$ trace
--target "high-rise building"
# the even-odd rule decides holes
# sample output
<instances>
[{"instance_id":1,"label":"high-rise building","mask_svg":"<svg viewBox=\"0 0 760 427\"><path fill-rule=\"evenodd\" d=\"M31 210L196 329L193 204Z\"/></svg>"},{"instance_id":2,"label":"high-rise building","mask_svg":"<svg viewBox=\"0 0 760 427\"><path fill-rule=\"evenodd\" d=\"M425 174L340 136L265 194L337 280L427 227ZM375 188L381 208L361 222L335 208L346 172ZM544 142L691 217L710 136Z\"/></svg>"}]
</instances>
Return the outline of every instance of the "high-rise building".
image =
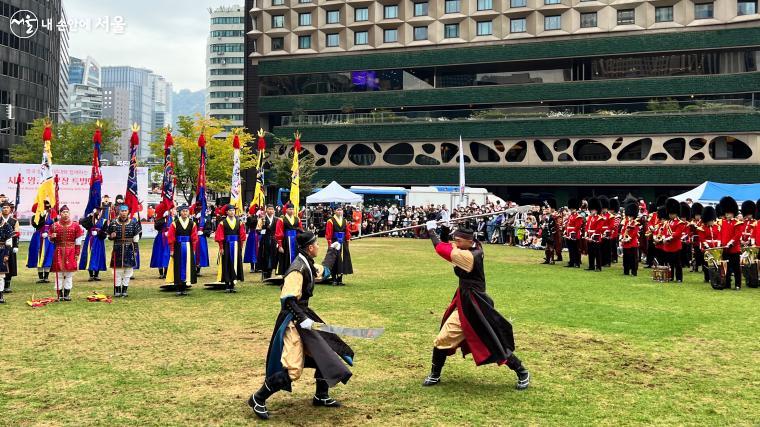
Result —
<instances>
[{"instance_id":1,"label":"high-rise building","mask_svg":"<svg viewBox=\"0 0 760 427\"><path fill-rule=\"evenodd\" d=\"M130 94L128 89L113 87L103 87L103 117L111 119L115 127L122 130L122 135L118 142L118 151L112 160L116 162L129 162L129 147L131 135L130 106Z\"/></svg>"},{"instance_id":2,"label":"high-rise building","mask_svg":"<svg viewBox=\"0 0 760 427\"><path fill-rule=\"evenodd\" d=\"M68 107L68 119L74 123L80 123L98 120L102 118L103 108L103 93L101 85L101 72L99 64L92 58L88 57L84 60L71 56L68 69L69 85L68 94L69 98Z\"/></svg>"},{"instance_id":3,"label":"high-rise building","mask_svg":"<svg viewBox=\"0 0 760 427\"><path fill-rule=\"evenodd\" d=\"M124 89L129 93L129 123L137 123L140 127L140 134L141 143L138 154L139 158L144 161L158 159L151 159L149 143L152 138L152 133L169 123L171 119L171 84L162 77L154 74L151 70L126 66L107 66L102 68L102 85L107 88ZM131 133L129 126L121 131Z\"/></svg>"},{"instance_id":4,"label":"high-rise building","mask_svg":"<svg viewBox=\"0 0 760 427\"><path fill-rule=\"evenodd\" d=\"M34 120L48 115L55 121L66 119L65 108L67 89L68 33L65 27L59 28L55 25L65 16L61 0L53 0L41 2L31 2L23 0L1 0L0 5L0 108L0 140L0 162L9 162L9 148L14 144L22 143L23 137ZM5 105L12 105L10 118L6 113Z\"/></svg>"},{"instance_id":5,"label":"high-rise building","mask_svg":"<svg viewBox=\"0 0 760 427\"><path fill-rule=\"evenodd\" d=\"M319 167L317 179L350 184L457 185L458 139L463 137L468 185L486 186L506 199L549 191L560 200L597 191L624 195L629 190L646 197L712 180L724 182L760 182L760 18L757 0L592 1L562 0L389 0L377 1L247 0L245 96L245 126L250 129L261 127L287 137L297 128L304 133L302 142Z\"/></svg>"},{"instance_id":6,"label":"high-rise building","mask_svg":"<svg viewBox=\"0 0 760 427\"><path fill-rule=\"evenodd\" d=\"M244 11L242 6L223 6L215 9L209 9L210 15L210 32L208 38L206 69L207 88L206 101L206 113L208 117L230 120L226 130L243 126L243 97L244 39Z\"/></svg>"}]
</instances>

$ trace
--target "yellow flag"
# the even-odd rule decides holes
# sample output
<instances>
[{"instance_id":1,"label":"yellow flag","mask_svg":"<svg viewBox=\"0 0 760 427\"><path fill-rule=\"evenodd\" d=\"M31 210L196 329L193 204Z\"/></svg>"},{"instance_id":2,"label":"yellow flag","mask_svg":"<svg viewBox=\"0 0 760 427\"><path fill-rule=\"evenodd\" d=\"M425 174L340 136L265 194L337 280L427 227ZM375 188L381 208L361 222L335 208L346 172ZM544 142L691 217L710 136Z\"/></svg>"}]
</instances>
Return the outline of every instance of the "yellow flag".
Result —
<instances>
[{"instance_id":1,"label":"yellow flag","mask_svg":"<svg viewBox=\"0 0 760 427\"><path fill-rule=\"evenodd\" d=\"M51 207L55 206L56 201L55 192L55 185L52 170L52 161L51 144L52 134L51 123L46 120L46 126L43 135L43 140L44 144L42 160L40 171L41 182L35 200L36 205L35 216L35 222L39 221L40 214L45 211L44 204L47 199Z\"/></svg>"},{"instance_id":2,"label":"yellow flag","mask_svg":"<svg viewBox=\"0 0 760 427\"><path fill-rule=\"evenodd\" d=\"M301 151L300 132L296 131L295 135L295 140L293 156L293 162L291 170L291 179L290 200L294 207L295 212L298 213L299 210L300 190L299 155L300 151Z\"/></svg>"}]
</instances>

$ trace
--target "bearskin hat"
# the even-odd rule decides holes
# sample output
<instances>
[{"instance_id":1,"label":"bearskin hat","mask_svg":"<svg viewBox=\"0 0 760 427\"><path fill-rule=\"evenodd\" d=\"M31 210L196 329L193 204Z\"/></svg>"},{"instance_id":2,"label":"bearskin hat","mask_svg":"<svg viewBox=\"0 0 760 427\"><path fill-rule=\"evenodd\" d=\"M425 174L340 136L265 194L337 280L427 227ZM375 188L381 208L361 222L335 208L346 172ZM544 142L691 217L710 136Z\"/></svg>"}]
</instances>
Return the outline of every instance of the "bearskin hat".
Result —
<instances>
[{"instance_id":1,"label":"bearskin hat","mask_svg":"<svg viewBox=\"0 0 760 427\"><path fill-rule=\"evenodd\" d=\"M607 196L603 195L599 196L598 195L598 200L601 206L601 209L608 209L610 208L610 204L609 199Z\"/></svg>"},{"instance_id":2,"label":"bearskin hat","mask_svg":"<svg viewBox=\"0 0 760 427\"><path fill-rule=\"evenodd\" d=\"M691 207L685 202L680 202L680 218L684 220L690 220L691 218Z\"/></svg>"},{"instance_id":3,"label":"bearskin hat","mask_svg":"<svg viewBox=\"0 0 760 427\"><path fill-rule=\"evenodd\" d=\"M714 221L717 219L717 215L716 210L713 206L705 206L702 212L702 218L703 222L707 222Z\"/></svg>"},{"instance_id":4,"label":"bearskin hat","mask_svg":"<svg viewBox=\"0 0 760 427\"><path fill-rule=\"evenodd\" d=\"M610 206L610 211L614 212L612 213L617 213L620 209L620 203L619 199L616 197L609 200Z\"/></svg>"},{"instance_id":5,"label":"bearskin hat","mask_svg":"<svg viewBox=\"0 0 760 427\"><path fill-rule=\"evenodd\" d=\"M570 198L568 201L567 206L569 209L573 209L575 210L579 209L579 204L580 206L579 200L575 198Z\"/></svg>"},{"instance_id":6,"label":"bearskin hat","mask_svg":"<svg viewBox=\"0 0 760 427\"><path fill-rule=\"evenodd\" d=\"M692 217L696 217L698 215L702 215L704 208L704 206L700 203L696 202L692 204L691 209L691 215Z\"/></svg>"},{"instance_id":7,"label":"bearskin hat","mask_svg":"<svg viewBox=\"0 0 760 427\"><path fill-rule=\"evenodd\" d=\"M639 209L638 208L638 202L634 202L632 203L626 203L625 206L625 216L628 217L637 217Z\"/></svg>"},{"instance_id":8,"label":"bearskin hat","mask_svg":"<svg viewBox=\"0 0 760 427\"><path fill-rule=\"evenodd\" d=\"M657 209L657 215L659 220L667 219L667 212L665 207L663 206L662 206Z\"/></svg>"},{"instance_id":9,"label":"bearskin hat","mask_svg":"<svg viewBox=\"0 0 760 427\"><path fill-rule=\"evenodd\" d=\"M547 205L552 209L556 209L557 207L557 203L555 199L550 198L550 199L545 200L545 205Z\"/></svg>"},{"instance_id":10,"label":"bearskin hat","mask_svg":"<svg viewBox=\"0 0 760 427\"><path fill-rule=\"evenodd\" d=\"M716 214L718 218L723 217L724 213L723 209L720 204L719 204L715 206L715 208Z\"/></svg>"},{"instance_id":11,"label":"bearskin hat","mask_svg":"<svg viewBox=\"0 0 760 427\"><path fill-rule=\"evenodd\" d=\"M756 209L756 203L750 200L747 200L742 203L741 210L742 215L745 216L752 215L754 217Z\"/></svg>"},{"instance_id":12,"label":"bearskin hat","mask_svg":"<svg viewBox=\"0 0 760 427\"><path fill-rule=\"evenodd\" d=\"M738 211L739 211L737 202L731 196L726 196L721 199L719 204L722 212L724 215L728 213L732 213L733 215L737 215Z\"/></svg>"},{"instance_id":13,"label":"bearskin hat","mask_svg":"<svg viewBox=\"0 0 760 427\"><path fill-rule=\"evenodd\" d=\"M602 207L602 203L601 205L599 198L593 197L588 200L588 205L589 211L595 210L597 213L601 211Z\"/></svg>"},{"instance_id":14,"label":"bearskin hat","mask_svg":"<svg viewBox=\"0 0 760 427\"><path fill-rule=\"evenodd\" d=\"M655 204L657 209L658 209L665 206L667 199L667 197L665 196L658 196Z\"/></svg>"},{"instance_id":15,"label":"bearskin hat","mask_svg":"<svg viewBox=\"0 0 760 427\"><path fill-rule=\"evenodd\" d=\"M665 207L667 215L676 214L674 215L680 216L681 212L681 208L680 203L675 199L671 198L666 201Z\"/></svg>"}]
</instances>

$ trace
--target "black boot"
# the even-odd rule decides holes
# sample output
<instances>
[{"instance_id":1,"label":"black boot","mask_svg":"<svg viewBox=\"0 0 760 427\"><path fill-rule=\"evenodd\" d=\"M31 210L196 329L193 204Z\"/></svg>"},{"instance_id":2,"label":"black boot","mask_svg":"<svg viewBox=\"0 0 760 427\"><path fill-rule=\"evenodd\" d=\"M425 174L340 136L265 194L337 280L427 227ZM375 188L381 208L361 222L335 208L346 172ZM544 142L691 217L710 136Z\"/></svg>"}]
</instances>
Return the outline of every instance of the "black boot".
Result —
<instances>
[{"instance_id":1,"label":"black boot","mask_svg":"<svg viewBox=\"0 0 760 427\"><path fill-rule=\"evenodd\" d=\"M446 360L447 355L445 350L434 348L432 358L432 362L431 373L427 376L423 382L422 386L432 386L438 384L440 381L441 372Z\"/></svg>"},{"instance_id":2,"label":"black boot","mask_svg":"<svg viewBox=\"0 0 760 427\"><path fill-rule=\"evenodd\" d=\"M334 407L339 407L342 405L337 401L329 396L329 387L326 381L322 379L316 378L316 391L312 401L313 406Z\"/></svg>"},{"instance_id":3,"label":"black boot","mask_svg":"<svg viewBox=\"0 0 760 427\"><path fill-rule=\"evenodd\" d=\"M128 286L125 286L121 287L121 297L124 298L128 297Z\"/></svg>"},{"instance_id":4,"label":"black boot","mask_svg":"<svg viewBox=\"0 0 760 427\"><path fill-rule=\"evenodd\" d=\"M49 271L48 273L47 271L43 273L43 283L49 283Z\"/></svg>"},{"instance_id":5,"label":"black boot","mask_svg":"<svg viewBox=\"0 0 760 427\"><path fill-rule=\"evenodd\" d=\"M158 269L159 273L159 278L161 279L165 279L166 277L165 269L164 268L160 268Z\"/></svg>"},{"instance_id":6,"label":"black boot","mask_svg":"<svg viewBox=\"0 0 760 427\"><path fill-rule=\"evenodd\" d=\"M6 279L5 282L5 287L4 292L7 293L12 293L11 286L11 279Z\"/></svg>"},{"instance_id":7,"label":"black boot","mask_svg":"<svg viewBox=\"0 0 760 427\"><path fill-rule=\"evenodd\" d=\"M63 292L63 300L68 302L72 300L70 296L70 289L64 289Z\"/></svg>"},{"instance_id":8,"label":"black boot","mask_svg":"<svg viewBox=\"0 0 760 427\"><path fill-rule=\"evenodd\" d=\"M235 286L234 281L233 283L229 283L227 284L227 288L225 291L225 293L237 293L236 289L235 291Z\"/></svg>"},{"instance_id":9,"label":"black boot","mask_svg":"<svg viewBox=\"0 0 760 427\"><path fill-rule=\"evenodd\" d=\"M99 277L99 272L98 270L94 270L93 273L93 277L94 281L101 281L101 279Z\"/></svg>"},{"instance_id":10,"label":"black boot","mask_svg":"<svg viewBox=\"0 0 760 427\"><path fill-rule=\"evenodd\" d=\"M519 358L513 353L507 360L507 365L511 370L516 371L517 379L516 390L524 390L528 388L530 384L530 375L529 371L525 368Z\"/></svg>"},{"instance_id":11,"label":"black boot","mask_svg":"<svg viewBox=\"0 0 760 427\"><path fill-rule=\"evenodd\" d=\"M250 396L247 402L252 409L255 415L261 419L269 419L269 413L266 407L266 400L277 391L284 390L291 391L290 383L291 383L288 373L285 371L281 371L266 379L264 383L259 390Z\"/></svg>"},{"instance_id":12,"label":"black boot","mask_svg":"<svg viewBox=\"0 0 760 427\"><path fill-rule=\"evenodd\" d=\"M114 297L117 298L122 296L122 287L120 286L115 286L114 289Z\"/></svg>"}]
</instances>

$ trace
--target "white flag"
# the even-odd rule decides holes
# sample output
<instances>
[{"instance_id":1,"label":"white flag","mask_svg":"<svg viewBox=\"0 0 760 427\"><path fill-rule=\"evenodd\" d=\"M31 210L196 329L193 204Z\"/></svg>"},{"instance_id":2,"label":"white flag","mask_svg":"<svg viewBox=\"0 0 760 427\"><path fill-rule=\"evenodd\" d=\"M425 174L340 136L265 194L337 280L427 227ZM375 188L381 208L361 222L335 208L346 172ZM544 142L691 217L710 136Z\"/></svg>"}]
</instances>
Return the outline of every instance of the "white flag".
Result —
<instances>
[{"instance_id":1,"label":"white flag","mask_svg":"<svg viewBox=\"0 0 760 427\"><path fill-rule=\"evenodd\" d=\"M459 204L461 206L465 204L465 164L463 148L463 144L461 135L460 134L459 147L459 191L460 195Z\"/></svg>"}]
</instances>

